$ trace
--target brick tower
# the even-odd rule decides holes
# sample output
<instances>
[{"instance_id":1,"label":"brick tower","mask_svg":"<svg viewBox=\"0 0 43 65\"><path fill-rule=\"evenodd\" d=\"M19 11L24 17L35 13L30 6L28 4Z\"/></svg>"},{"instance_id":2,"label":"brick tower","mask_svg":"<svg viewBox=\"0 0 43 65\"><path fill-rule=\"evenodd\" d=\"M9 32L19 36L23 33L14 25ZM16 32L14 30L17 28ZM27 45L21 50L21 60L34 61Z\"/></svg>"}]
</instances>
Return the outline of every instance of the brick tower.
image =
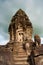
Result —
<instances>
[{"instance_id":1,"label":"brick tower","mask_svg":"<svg viewBox=\"0 0 43 65\"><path fill-rule=\"evenodd\" d=\"M33 31L32 22L31 24L30 20L26 14L23 10L19 9L13 17L12 16L11 22L8 29L9 34L10 38L9 42L5 45L3 45L1 46L0 44L0 65L43 65L43 45L40 45L41 41L40 37L37 35L34 36L34 42L32 39L32 35ZM35 59L35 64L34 62ZM32 52L34 51L34 53ZM28 63L27 61L28 59ZM34 58L33 56L34 55ZM34 50L33 50L33 49L34 49Z\"/></svg>"},{"instance_id":2,"label":"brick tower","mask_svg":"<svg viewBox=\"0 0 43 65\"><path fill-rule=\"evenodd\" d=\"M13 50L13 55L14 61L14 65L28 65L27 60L27 55L24 49L23 48L23 44L26 44L24 43L28 41L26 40L32 39L32 35L33 29L32 24L28 18L28 17L23 10L19 9L17 12L12 18L11 22L9 26L9 31L8 29L10 36L10 42L13 42L14 43ZM29 53L30 53L30 52L29 51Z\"/></svg>"}]
</instances>

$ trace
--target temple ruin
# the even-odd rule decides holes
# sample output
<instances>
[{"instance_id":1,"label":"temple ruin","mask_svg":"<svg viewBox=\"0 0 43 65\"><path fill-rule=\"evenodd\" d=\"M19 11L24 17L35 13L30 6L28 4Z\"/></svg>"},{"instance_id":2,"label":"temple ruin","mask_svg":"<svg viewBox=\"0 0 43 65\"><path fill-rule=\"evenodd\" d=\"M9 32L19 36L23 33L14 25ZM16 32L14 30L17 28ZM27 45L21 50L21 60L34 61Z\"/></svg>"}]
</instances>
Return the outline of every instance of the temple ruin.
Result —
<instances>
[{"instance_id":1,"label":"temple ruin","mask_svg":"<svg viewBox=\"0 0 43 65\"><path fill-rule=\"evenodd\" d=\"M41 43L41 40L39 36L37 35L34 36L34 41L32 40L33 28L32 24L30 20L26 14L22 9L19 9L12 18L10 23L9 26L8 30L10 38L9 42L5 45L1 45L3 46L0 45L0 64L1 65L43 65L43 45L39 44ZM33 51L33 52L32 53L32 51ZM35 61L35 62L34 63L34 61ZM32 63L33 63L34 64L32 64Z\"/></svg>"}]
</instances>

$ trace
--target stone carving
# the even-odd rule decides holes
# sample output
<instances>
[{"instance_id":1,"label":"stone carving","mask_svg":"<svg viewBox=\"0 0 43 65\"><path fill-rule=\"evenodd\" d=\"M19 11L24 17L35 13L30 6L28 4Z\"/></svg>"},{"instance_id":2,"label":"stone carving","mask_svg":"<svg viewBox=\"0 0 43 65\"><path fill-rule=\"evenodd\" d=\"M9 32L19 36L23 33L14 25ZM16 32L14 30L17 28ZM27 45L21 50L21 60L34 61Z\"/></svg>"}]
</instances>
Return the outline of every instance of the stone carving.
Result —
<instances>
[{"instance_id":1,"label":"stone carving","mask_svg":"<svg viewBox=\"0 0 43 65\"><path fill-rule=\"evenodd\" d=\"M34 38L34 40L37 46L40 46L41 40L39 36L37 35L35 35Z\"/></svg>"},{"instance_id":2,"label":"stone carving","mask_svg":"<svg viewBox=\"0 0 43 65\"><path fill-rule=\"evenodd\" d=\"M33 65L37 64L36 65L42 65L42 63L43 61L42 60L43 60L43 45L40 44L41 43L40 37L37 35L34 36L34 41L32 40L33 26L32 26L32 23L30 22L30 20L24 11L20 9L17 11L17 13L12 17L10 25L9 25L8 32L9 32L10 38L9 42L6 45L2 45L2 46L0 45L0 65L32 65L33 62ZM28 59L31 59L32 60L27 62ZM39 44L37 45L37 44ZM33 55L35 55L33 56ZM36 56L34 57L34 56ZM39 64L39 63L41 63ZM33 60L33 61L32 61Z\"/></svg>"}]
</instances>

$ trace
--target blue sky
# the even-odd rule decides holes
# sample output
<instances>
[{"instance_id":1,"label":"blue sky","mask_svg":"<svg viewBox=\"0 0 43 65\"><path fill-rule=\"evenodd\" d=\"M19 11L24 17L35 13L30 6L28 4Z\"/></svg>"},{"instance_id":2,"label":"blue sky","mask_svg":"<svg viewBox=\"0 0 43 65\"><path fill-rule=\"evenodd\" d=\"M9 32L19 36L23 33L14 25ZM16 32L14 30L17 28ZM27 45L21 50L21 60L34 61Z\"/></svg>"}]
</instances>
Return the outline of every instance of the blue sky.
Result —
<instances>
[{"instance_id":1,"label":"blue sky","mask_svg":"<svg viewBox=\"0 0 43 65\"><path fill-rule=\"evenodd\" d=\"M43 38L43 0L0 0L0 44L4 44L9 40L8 27L11 19L14 14L15 14L17 10L21 8L22 9L24 10L30 19L33 25L33 31L34 29L33 35L38 34L39 34L40 37ZM43 39L42 40L43 42Z\"/></svg>"}]
</instances>

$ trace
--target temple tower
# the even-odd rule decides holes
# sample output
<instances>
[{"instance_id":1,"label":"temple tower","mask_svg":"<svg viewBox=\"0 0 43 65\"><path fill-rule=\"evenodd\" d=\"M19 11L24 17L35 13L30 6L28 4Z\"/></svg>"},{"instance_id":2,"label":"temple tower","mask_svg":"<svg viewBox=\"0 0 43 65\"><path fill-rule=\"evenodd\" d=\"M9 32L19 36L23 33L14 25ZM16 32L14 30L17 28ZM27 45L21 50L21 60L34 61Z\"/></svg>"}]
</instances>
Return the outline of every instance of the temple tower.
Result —
<instances>
[{"instance_id":1,"label":"temple tower","mask_svg":"<svg viewBox=\"0 0 43 65\"><path fill-rule=\"evenodd\" d=\"M12 18L11 22L9 26L9 31L8 29L10 36L10 40L14 41L21 42L25 41L27 39L31 39L32 38L32 34L33 30L32 23L31 23L29 18L28 20L28 17L23 10L19 9L17 12Z\"/></svg>"},{"instance_id":2,"label":"temple tower","mask_svg":"<svg viewBox=\"0 0 43 65\"><path fill-rule=\"evenodd\" d=\"M29 18L28 20L28 17L23 10L19 9L13 17L12 16L11 22L9 26L9 29L8 29L10 36L10 41L12 42L13 40L14 44L13 52L14 64L17 65L28 65L27 60L27 55L24 49L23 48L23 44L25 44L25 42L26 42L30 39L32 39L32 35L33 31L32 23L31 23Z\"/></svg>"}]
</instances>

